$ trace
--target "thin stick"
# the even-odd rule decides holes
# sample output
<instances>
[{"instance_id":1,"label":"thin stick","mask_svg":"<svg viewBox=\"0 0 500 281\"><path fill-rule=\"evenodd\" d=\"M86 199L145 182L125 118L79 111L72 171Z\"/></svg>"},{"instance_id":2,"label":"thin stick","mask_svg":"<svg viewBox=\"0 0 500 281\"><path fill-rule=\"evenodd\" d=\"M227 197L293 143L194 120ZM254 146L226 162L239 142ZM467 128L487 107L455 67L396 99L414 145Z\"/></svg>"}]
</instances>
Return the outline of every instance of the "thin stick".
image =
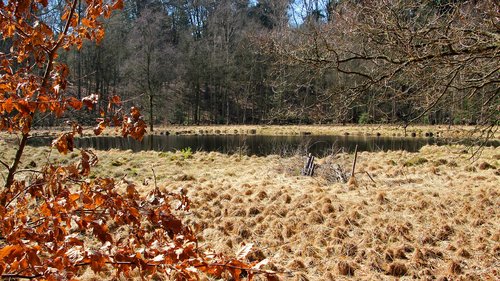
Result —
<instances>
[{"instance_id":1,"label":"thin stick","mask_svg":"<svg viewBox=\"0 0 500 281\"><path fill-rule=\"evenodd\" d=\"M153 173L154 180L155 190L157 190L158 189L157 184L157 180L156 175L154 169L155 168L151 168Z\"/></svg>"},{"instance_id":2,"label":"thin stick","mask_svg":"<svg viewBox=\"0 0 500 281\"><path fill-rule=\"evenodd\" d=\"M43 172L38 170L30 169L25 169L21 170L18 170L14 173L16 174L25 172L29 172L43 174Z\"/></svg>"},{"instance_id":3,"label":"thin stick","mask_svg":"<svg viewBox=\"0 0 500 281\"><path fill-rule=\"evenodd\" d=\"M374 184L375 183L377 183L375 181L370 174L366 171L365 172Z\"/></svg>"},{"instance_id":4,"label":"thin stick","mask_svg":"<svg viewBox=\"0 0 500 281\"><path fill-rule=\"evenodd\" d=\"M354 176L355 172L355 168L357 159L357 151L358 145L356 145L355 150L354 160L353 162L351 176Z\"/></svg>"},{"instance_id":5,"label":"thin stick","mask_svg":"<svg viewBox=\"0 0 500 281\"><path fill-rule=\"evenodd\" d=\"M4 165L7 169L9 169L9 165L3 161L1 160L0 159L0 164Z\"/></svg>"},{"instance_id":6,"label":"thin stick","mask_svg":"<svg viewBox=\"0 0 500 281\"><path fill-rule=\"evenodd\" d=\"M15 158L11 166L10 166L5 184L4 189L9 189L12 184L13 184L14 180L14 176L21 159L25 146L26 146L29 134L27 133L23 133L22 136L19 146L16 152ZM4 206L6 202L0 202L1 205Z\"/></svg>"}]
</instances>

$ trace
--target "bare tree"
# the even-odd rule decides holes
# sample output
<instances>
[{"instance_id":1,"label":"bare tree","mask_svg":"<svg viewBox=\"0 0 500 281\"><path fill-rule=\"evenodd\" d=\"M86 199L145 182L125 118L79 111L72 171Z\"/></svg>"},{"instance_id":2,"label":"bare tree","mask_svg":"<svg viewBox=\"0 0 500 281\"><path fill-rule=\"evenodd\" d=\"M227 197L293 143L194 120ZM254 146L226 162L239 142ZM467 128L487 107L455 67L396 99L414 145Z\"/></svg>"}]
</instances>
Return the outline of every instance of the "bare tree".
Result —
<instances>
[{"instance_id":1,"label":"bare tree","mask_svg":"<svg viewBox=\"0 0 500 281\"><path fill-rule=\"evenodd\" d=\"M152 8L146 8L136 20L133 28L129 34L128 47L130 51L128 59L124 65L126 79L132 92L138 93L143 93L147 98L147 106L149 113L149 122L150 130L154 131L155 114L157 99L161 97L165 98L169 83L175 79L175 66L177 61L177 57L170 38L166 26L169 20L166 14Z\"/></svg>"},{"instance_id":2,"label":"bare tree","mask_svg":"<svg viewBox=\"0 0 500 281\"><path fill-rule=\"evenodd\" d=\"M390 110L379 114L396 118L406 126L440 110L445 112L442 119L452 118L450 103L468 103L479 112L470 122L485 125L490 130L497 127L499 84L499 34L498 3L494 1L457 1L439 5L432 1L383 0L379 1L345 1L335 6L335 10L330 10L330 21L300 26L285 34L281 32L266 39L265 49L279 58L276 64L310 68L315 71L317 75L330 72L337 77L332 90L323 92L325 99L333 94L340 96L334 100L341 107L351 110L359 103L366 103L366 98L371 96L377 100L379 111ZM397 104L398 109L386 104Z\"/></svg>"}]
</instances>

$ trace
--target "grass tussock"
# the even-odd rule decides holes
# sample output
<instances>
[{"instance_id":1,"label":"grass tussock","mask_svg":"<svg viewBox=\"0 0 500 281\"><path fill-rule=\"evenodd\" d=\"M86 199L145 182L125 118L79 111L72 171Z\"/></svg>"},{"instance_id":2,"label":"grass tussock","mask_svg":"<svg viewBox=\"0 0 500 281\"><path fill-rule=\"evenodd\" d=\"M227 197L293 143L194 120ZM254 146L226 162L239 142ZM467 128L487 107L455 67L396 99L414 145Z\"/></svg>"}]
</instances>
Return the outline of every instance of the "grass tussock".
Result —
<instances>
[{"instance_id":1,"label":"grass tussock","mask_svg":"<svg viewBox=\"0 0 500 281\"><path fill-rule=\"evenodd\" d=\"M299 176L304 160L300 157L237 157L215 153L198 152L190 154L185 151L165 154L155 152L97 151L99 165L93 172L92 177L120 175L119 179L138 183L138 192L145 193L157 185L163 190L185 193L192 200L191 211L183 220L198 226L199 246L233 255L243 244L255 243L255 250L247 258L254 260L269 259L270 263L265 268L284 272L284 280L390 280L394 278L428 280L445 277L449 280L495 280L498 276L498 264L500 233L500 193L498 189L500 176L495 174L500 149L486 148L476 162L471 162L469 154L461 153L465 147L455 146L442 147L426 146L418 154L398 151L359 154L355 173L356 187L350 188L350 184L329 180L326 170L312 177ZM22 165L29 166L33 161L37 168L48 161L52 163L78 161L73 155L61 156L54 152L49 155L46 149L27 147L26 158L22 159ZM340 154L330 159L318 159L318 165L350 167L354 155ZM13 157L12 145L0 141L1 158L7 160ZM481 163L488 163L496 168L481 169ZM89 281L93 275L85 273Z\"/></svg>"}]
</instances>

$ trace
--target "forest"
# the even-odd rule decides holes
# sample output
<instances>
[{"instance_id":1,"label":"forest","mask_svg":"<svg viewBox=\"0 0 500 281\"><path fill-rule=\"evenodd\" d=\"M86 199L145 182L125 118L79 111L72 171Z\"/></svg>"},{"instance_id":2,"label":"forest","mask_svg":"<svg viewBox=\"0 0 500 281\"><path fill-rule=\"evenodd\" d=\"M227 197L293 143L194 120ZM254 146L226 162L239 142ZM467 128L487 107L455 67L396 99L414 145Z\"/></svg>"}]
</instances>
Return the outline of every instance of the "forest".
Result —
<instances>
[{"instance_id":1,"label":"forest","mask_svg":"<svg viewBox=\"0 0 500 281\"><path fill-rule=\"evenodd\" d=\"M105 36L99 43L83 41L84 47L59 51L60 60L69 66L67 94L79 98L96 94L101 98L96 110L107 110L105 106L110 96L120 95L126 103L138 106L144 112L151 131L154 125L183 124L337 124L355 123L400 124L406 127L409 123L496 126L499 118L499 68L500 32L499 5L497 1L430 0L426 1L392 0L375 1L349 0L265 0L261 1L233 0L125 0L123 9L103 21ZM64 23L61 18L65 1L50 1L41 16L56 30L62 30ZM34 125L56 125L66 120L42 115ZM88 113L73 112L72 117L84 124L94 122ZM0 42L0 51L5 53L10 47L8 39ZM85 1L80 1L76 11L81 14L86 8Z\"/></svg>"}]
</instances>

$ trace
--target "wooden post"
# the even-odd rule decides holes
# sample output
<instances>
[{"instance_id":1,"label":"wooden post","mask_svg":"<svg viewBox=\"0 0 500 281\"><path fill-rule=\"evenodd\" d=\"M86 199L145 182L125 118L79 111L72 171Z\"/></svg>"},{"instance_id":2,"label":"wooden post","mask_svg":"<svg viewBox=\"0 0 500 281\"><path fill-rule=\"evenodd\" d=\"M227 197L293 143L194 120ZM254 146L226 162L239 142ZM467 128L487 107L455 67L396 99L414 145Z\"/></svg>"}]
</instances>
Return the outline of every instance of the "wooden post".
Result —
<instances>
[{"instance_id":1,"label":"wooden post","mask_svg":"<svg viewBox=\"0 0 500 281\"><path fill-rule=\"evenodd\" d=\"M353 189L359 186L356 179L354 175L355 175L355 167L357 159L357 146L356 144L355 150L355 154L353 163L352 167L351 176L349 179L348 183L349 189Z\"/></svg>"},{"instance_id":2,"label":"wooden post","mask_svg":"<svg viewBox=\"0 0 500 281\"><path fill-rule=\"evenodd\" d=\"M311 153L309 153L307 160L301 173L304 176L313 176L316 165L314 163L314 155L313 157Z\"/></svg>"},{"instance_id":3,"label":"wooden post","mask_svg":"<svg viewBox=\"0 0 500 281\"><path fill-rule=\"evenodd\" d=\"M357 159L357 151L358 145L356 145L355 150L354 160L353 162L351 176L354 176L355 172L355 168Z\"/></svg>"}]
</instances>

